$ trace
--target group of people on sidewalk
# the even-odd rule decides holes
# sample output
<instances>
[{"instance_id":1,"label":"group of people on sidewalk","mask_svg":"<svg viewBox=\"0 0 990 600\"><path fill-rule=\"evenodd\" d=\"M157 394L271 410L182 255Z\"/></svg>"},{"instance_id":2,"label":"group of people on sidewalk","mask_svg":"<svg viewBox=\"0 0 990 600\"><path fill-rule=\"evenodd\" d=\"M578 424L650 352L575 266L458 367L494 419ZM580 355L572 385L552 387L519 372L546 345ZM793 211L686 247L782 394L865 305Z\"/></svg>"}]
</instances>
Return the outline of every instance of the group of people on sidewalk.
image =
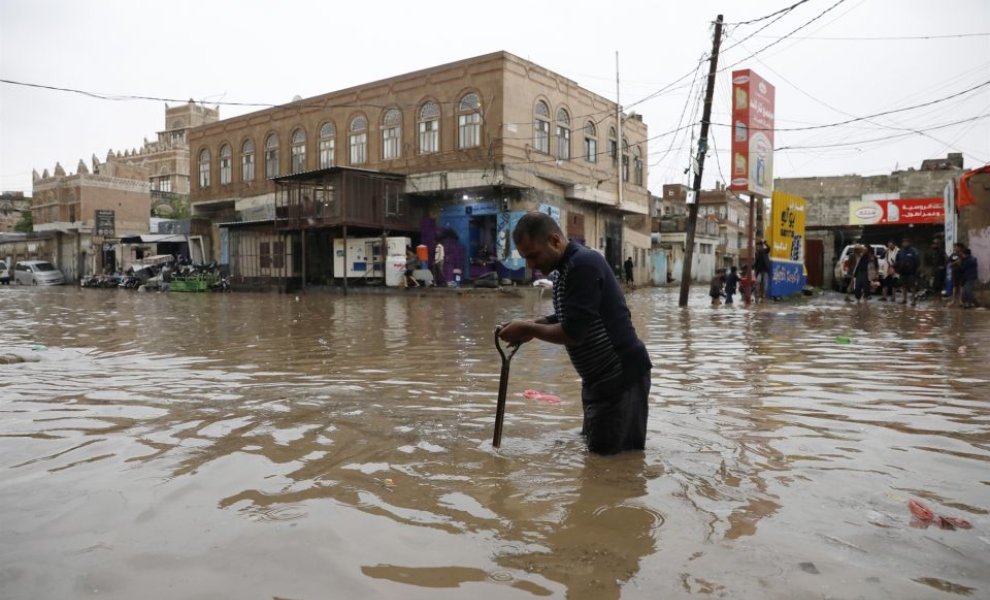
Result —
<instances>
[{"instance_id":1,"label":"group of people on sidewalk","mask_svg":"<svg viewBox=\"0 0 990 600\"><path fill-rule=\"evenodd\" d=\"M874 250L870 244L861 243L856 246L854 258L849 263L849 284L846 290L846 301L865 302L874 294L879 295L879 300L895 302L900 294L900 303L915 305L918 300L929 295L939 302L946 288L952 289L949 306L959 305L965 308L976 307L974 290L978 277L978 262L971 250L961 243L954 244L953 253L947 257L942 248L943 240L936 238L925 257L925 268L922 267L922 257L909 238L904 238L899 246L892 240L888 241L882 252Z\"/></svg>"}]
</instances>

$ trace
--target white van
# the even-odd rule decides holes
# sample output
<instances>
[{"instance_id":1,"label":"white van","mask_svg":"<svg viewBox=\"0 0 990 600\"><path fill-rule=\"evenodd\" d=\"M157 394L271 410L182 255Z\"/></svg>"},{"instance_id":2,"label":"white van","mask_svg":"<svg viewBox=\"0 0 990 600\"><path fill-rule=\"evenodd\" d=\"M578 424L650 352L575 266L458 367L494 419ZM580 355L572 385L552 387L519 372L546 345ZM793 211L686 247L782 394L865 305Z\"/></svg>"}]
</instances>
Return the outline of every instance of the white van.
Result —
<instances>
[{"instance_id":1,"label":"white van","mask_svg":"<svg viewBox=\"0 0 990 600\"><path fill-rule=\"evenodd\" d=\"M20 285L62 285L65 281L64 276L60 270L48 261L32 260L17 262L14 269L13 282Z\"/></svg>"}]
</instances>

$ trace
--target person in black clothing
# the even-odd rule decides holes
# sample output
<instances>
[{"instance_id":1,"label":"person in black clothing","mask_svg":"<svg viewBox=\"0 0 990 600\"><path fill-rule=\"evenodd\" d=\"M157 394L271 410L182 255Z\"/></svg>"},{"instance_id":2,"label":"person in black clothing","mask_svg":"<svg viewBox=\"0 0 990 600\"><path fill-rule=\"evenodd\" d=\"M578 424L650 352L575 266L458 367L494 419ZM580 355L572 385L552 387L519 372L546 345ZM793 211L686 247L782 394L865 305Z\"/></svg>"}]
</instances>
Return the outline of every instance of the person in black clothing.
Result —
<instances>
[{"instance_id":1,"label":"person in black clothing","mask_svg":"<svg viewBox=\"0 0 990 600\"><path fill-rule=\"evenodd\" d=\"M634 265L633 261L631 257L627 257L626 261L624 262L625 282L631 285L634 283L633 273Z\"/></svg>"},{"instance_id":2,"label":"person in black clothing","mask_svg":"<svg viewBox=\"0 0 990 600\"><path fill-rule=\"evenodd\" d=\"M736 292L740 280L736 266L732 266L725 280L725 304L733 304L733 297Z\"/></svg>"},{"instance_id":3,"label":"person in black clothing","mask_svg":"<svg viewBox=\"0 0 990 600\"><path fill-rule=\"evenodd\" d=\"M917 274L920 263L920 257L917 251L911 244L909 238L904 238L900 250L897 254L895 261L895 269L900 279L901 287L903 294L903 298L900 304L907 304L909 293L911 298L911 305L916 304L916 299L914 295L917 290Z\"/></svg>"},{"instance_id":4,"label":"person in black clothing","mask_svg":"<svg viewBox=\"0 0 990 600\"><path fill-rule=\"evenodd\" d=\"M927 257L927 262L931 271L931 278L929 282L929 288L933 296L936 301L941 301L943 291L945 287L946 271L946 262L947 258L943 248L943 241L939 238L935 238L929 251Z\"/></svg>"},{"instance_id":5,"label":"person in black clothing","mask_svg":"<svg viewBox=\"0 0 990 600\"><path fill-rule=\"evenodd\" d=\"M754 264L754 270L756 277L756 295L757 301L763 300L767 296L770 280L771 263L769 246L766 242L761 240L757 246Z\"/></svg>"},{"instance_id":6,"label":"person in black clothing","mask_svg":"<svg viewBox=\"0 0 990 600\"><path fill-rule=\"evenodd\" d=\"M512 235L517 248L529 268L545 273L558 272L553 288L553 314L534 320L514 320L502 327L498 336L509 344L520 344L536 339L564 346L582 381L583 429L590 451L600 454L612 454L628 450L643 450L645 442L652 365L645 347L636 334L621 288L604 258L598 253L566 239L555 221L545 213L531 212L520 219Z\"/></svg>"},{"instance_id":7,"label":"person in black clothing","mask_svg":"<svg viewBox=\"0 0 990 600\"><path fill-rule=\"evenodd\" d=\"M962 289L963 285L962 274L962 266L964 245L957 241L953 246L953 252L948 258L948 269L950 274L951 292L951 300L948 306L954 306L962 303Z\"/></svg>"},{"instance_id":8,"label":"person in black clothing","mask_svg":"<svg viewBox=\"0 0 990 600\"><path fill-rule=\"evenodd\" d=\"M963 288L962 295L962 308L972 308L976 306L974 291L978 278L978 259L972 255L971 248L964 248L961 266L961 274Z\"/></svg>"}]
</instances>

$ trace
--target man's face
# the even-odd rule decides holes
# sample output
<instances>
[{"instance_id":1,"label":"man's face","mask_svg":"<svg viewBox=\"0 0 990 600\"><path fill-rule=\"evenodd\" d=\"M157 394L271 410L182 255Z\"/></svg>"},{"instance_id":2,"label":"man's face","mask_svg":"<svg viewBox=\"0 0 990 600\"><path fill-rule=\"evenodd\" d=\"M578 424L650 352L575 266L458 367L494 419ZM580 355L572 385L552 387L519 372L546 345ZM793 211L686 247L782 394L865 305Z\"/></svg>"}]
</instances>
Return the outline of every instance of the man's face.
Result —
<instances>
[{"instance_id":1,"label":"man's face","mask_svg":"<svg viewBox=\"0 0 990 600\"><path fill-rule=\"evenodd\" d=\"M906 249L907 248L910 246L910 241L905 239L905 240L902 241L901 246L901 247Z\"/></svg>"},{"instance_id":2,"label":"man's face","mask_svg":"<svg viewBox=\"0 0 990 600\"><path fill-rule=\"evenodd\" d=\"M566 244L559 234L554 233L550 235L546 241L533 241L524 234L517 245L517 249L521 257L525 259L527 266L531 269L538 269L544 274L548 274L553 271L563 253Z\"/></svg>"}]
</instances>

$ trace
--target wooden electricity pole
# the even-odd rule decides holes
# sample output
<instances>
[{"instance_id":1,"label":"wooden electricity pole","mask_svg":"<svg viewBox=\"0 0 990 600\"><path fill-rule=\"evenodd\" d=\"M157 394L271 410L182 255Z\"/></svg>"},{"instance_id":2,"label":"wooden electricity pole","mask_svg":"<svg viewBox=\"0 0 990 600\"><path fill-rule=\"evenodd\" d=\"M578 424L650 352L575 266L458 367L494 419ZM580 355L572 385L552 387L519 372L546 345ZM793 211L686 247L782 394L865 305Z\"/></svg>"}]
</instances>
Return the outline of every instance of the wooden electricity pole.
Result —
<instances>
[{"instance_id":1,"label":"wooden electricity pole","mask_svg":"<svg viewBox=\"0 0 990 600\"><path fill-rule=\"evenodd\" d=\"M708 76L696 162L694 166L695 172L694 182L692 187L694 199L689 206L689 216L687 225L685 246L680 287L679 306L683 307L687 305L690 285L701 188L703 167L706 154L717 68L717 64L722 32L723 17L720 13L716 19L712 53L710 59L710 66Z\"/></svg>"}]
</instances>

